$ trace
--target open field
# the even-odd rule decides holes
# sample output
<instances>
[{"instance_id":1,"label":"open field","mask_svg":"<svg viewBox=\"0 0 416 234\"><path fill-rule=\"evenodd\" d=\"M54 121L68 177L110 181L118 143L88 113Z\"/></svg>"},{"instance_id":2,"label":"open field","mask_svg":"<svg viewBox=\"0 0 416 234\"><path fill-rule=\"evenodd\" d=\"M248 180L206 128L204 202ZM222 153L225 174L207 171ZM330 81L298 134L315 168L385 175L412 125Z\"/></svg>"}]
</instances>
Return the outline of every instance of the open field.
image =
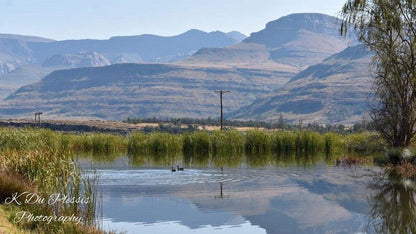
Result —
<instances>
[{"instance_id":1,"label":"open field","mask_svg":"<svg viewBox=\"0 0 416 234\"><path fill-rule=\"evenodd\" d=\"M93 132L114 133L126 135L130 132L139 131L143 130L145 127L149 127L154 128L160 125L157 123L141 123L135 124L116 121L89 120L77 119L64 119L52 120L46 119L48 120L42 120L41 127L53 130L61 131L76 132ZM23 127L25 126L36 127L39 125L32 119L0 119L0 126L9 127ZM215 131L221 128L218 126L207 126L197 125L199 130ZM262 129L264 128L246 127L232 127L224 126L227 128L231 128L240 131L245 131L257 129ZM183 124L181 128L185 129L189 126Z\"/></svg>"}]
</instances>

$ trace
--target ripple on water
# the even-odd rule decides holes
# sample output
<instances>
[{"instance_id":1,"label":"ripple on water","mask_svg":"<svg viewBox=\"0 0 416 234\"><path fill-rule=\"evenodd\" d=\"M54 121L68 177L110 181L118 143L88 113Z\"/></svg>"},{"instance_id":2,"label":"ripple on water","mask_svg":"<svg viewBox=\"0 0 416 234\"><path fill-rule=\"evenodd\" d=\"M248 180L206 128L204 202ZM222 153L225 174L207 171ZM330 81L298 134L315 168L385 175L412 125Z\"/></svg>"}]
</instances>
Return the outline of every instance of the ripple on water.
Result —
<instances>
[{"instance_id":1,"label":"ripple on water","mask_svg":"<svg viewBox=\"0 0 416 234\"><path fill-rule=\"evenodd\" d=\"M172 185L183 185L209 183L220 183L218 182L229 183L254 182L284 180L290 178L295 178L301 176L308 176L312 177L319 173L316 172L316 167L314 172L306 170L301 171L297 168L275 169L271 168L267 169L255 169L233 168L222 171L215 169L210 169L188 169L184 171L172 172L170 170L162 169L101 169L97 170L100 185L117 185L122 186L124 185L139 186ZM85 173L90 176L95 172L90 170ZM322 168L321 170L326 170L326 168Z\"/></svg>"}]
</instances>

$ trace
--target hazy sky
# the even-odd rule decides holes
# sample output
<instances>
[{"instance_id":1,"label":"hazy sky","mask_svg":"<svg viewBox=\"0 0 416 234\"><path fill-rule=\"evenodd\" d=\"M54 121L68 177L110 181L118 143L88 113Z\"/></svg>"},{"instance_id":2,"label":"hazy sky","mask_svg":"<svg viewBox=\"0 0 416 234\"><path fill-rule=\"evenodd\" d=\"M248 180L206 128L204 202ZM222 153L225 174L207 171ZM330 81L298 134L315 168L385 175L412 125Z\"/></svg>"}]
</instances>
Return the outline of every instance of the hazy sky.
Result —
<instances>
[{"instance_id":1,"label":"hazy sky","mask_svg":"<svg viewBox=\"0 0 416 234\"><path fill-rule=\"evenodd\" d=\"M193 28L209 32L217 30L228 32L236 30L248 35L253 32L263 29L266 23L292 13L317 12L337 16L345 0L212 0L150 0L146 1L140 0L0 0L0 33L6 33L41 36L59 40L87 38L96 39L106 39L112 36L124 35L154 34L167 36L179 34Z\"/></svg>"}]
</instances>

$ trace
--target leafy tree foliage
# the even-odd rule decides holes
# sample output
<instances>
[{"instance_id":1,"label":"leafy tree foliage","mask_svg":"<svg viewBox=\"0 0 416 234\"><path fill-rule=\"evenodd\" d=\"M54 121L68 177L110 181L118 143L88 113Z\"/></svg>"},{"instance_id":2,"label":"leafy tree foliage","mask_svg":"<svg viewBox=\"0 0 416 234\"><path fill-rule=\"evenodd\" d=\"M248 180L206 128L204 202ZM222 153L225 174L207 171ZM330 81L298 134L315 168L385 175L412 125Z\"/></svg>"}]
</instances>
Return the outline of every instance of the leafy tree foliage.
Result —
<instances>
[{"instance_id":1,"label":"leafy tree foliage","mask_svg":"<svg viewBox=\"0 0 416 234\"><path fill-rule=\"evenodd\" d=\"M373 62L374 78L374 88L376 101L372 109L371 116L375 125L375 129L394 147L400 147L409 145L415 133L416 114L415 110L416 100L416 0L348 0L343 7L341 15L344 20L341 26L341 33L346 35L350 29L352 25L358 35L360 40L374 53Z\"/></svg>"}]
</instances>

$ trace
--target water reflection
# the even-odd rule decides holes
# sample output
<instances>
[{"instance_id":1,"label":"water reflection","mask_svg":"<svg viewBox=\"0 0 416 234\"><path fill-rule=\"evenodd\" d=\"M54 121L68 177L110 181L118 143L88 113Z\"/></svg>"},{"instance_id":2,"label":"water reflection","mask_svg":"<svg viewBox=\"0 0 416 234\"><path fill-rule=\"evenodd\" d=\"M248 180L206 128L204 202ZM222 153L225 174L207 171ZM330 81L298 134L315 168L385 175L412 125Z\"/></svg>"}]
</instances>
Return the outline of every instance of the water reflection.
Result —
<instances>
[{"instance_id":1,"label":"water reflection","mask_svg":"<svg viewBox=\"0 0 416 234\"><path fill-rule=\"evenodd\" d=\"M336 157L331 155L322 154L313 155L297 154L278 155L272 154L246 155L197 155L199 154L185 156L180 154L151 154L129 155L126 156L122 154L102 155L97 154L79 155L79 158L89 161L98 165L107 163L110 164L122 160L128 160L130 165L136 167L165 167L169 168L172 166L176 168L176 164L187 168L210 167L224 168L228 167L229 168L245 166L252 167L287 167L294 166L306 168L320 164L333 165Z\"/></svg>"},{"instance_id":2,"label":"water reflection","mask_svg":"<svg viewBox=\"0 0 416 234\"><path fill-rule=\"evenodd\" d=\"M162 154L110 157L111 161L87 159L85 170L97 168L100 177L99 186L103 199L104 225L111 225L110 229L132 233L205 233L341 233L365 232L370 233L416 233L414 191L405 183L400 183L380 175L380 168L360 166L348 168L334 166L334 156L322 154L308 155L301 154L279 155L270 154L241 156L216 155L205 157L195 155L189 156ZM185 171L172 172L168 169L176 164L185 166Z\"/></svg>"},{"instance_id":3,"label":"water reflection","mask_svg":"<svg viewBox=\"0 0 416 234\"><path fill-rule=\"evenodd\" d=\"M378 233L416 233L416 207L414 195L414 190L412 186L408 186L410 181L397 180L396 178L388 178L380 177L375 179L375 182L371 183L370 187L374 192L369 201L373 204L370 215L372 219L368 227L369 230L373 230Z\"/></svg>"},{"instance_id":4,"label":"water reflection","mask_svg":"<svg viewBox=\"0 0 416 234\"><path fill-rule=\"evenodd\" d=\"M251 233L290 233L359 232L367 221L366 216L370 208L366 201L366 183L357 183L357 178L349 176L350 172L342 168L327 167L323 164L310 168L286 167L249 168L251 167L225 168L223 172L217 168L206 168L192 169L173 173L166 169L140 169L135 168L99 169L100 179L99 187L103 195L103 211L106 224L111 224L113 228L139 233L143 232L158 233L183 231L184 233L197 232L222 231L222 233L242 232ZM361 174L366 171L360 169L357 173Z\"/></svg>"},{"instance_id":5,"label":"water reflection","mask_svg":"<svg viewBox=\"0 0 416 234\"><path fill-rule=\"evenodd\" d=\"M182 155L178 154L146 154L144 155L129 155L128 158L130 159L131 165L138 167L145 166L150 166L154 165L161 166L166 166L170 168L172 166L176 167L176 165L182 165L183 159Z\"/></svg>"}]
</instances>

